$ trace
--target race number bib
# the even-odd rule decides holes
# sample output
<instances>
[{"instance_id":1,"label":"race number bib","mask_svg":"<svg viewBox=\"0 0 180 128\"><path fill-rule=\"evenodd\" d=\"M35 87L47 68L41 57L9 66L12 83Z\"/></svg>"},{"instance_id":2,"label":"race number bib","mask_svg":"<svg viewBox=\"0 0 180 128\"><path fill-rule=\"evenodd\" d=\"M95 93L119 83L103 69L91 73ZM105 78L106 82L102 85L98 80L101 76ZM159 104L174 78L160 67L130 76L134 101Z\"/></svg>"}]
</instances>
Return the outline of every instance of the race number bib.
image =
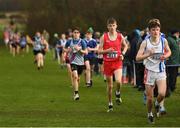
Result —
<instances>
[{"instance_id":1,"label":"race number bib","mask_svg":"<svg viewBox=\"0 0 180 128\"><path fill-rule=\"evenodd\" d=\"M117 58L118 56L117 51L115 51L107 54L107 58Z\"/></svg>"},{"instance_id":2,"label":"race number bib","mask_svg":"<svg viewBox=\"0 0 180 128\"><path fill-rule=\"evenodd\" d=\"M151 55L151 59L158 60L160 60L160 58L162 55L162 53L158 53L154 54L152 57Z\"/></svg>"}]
</instances>

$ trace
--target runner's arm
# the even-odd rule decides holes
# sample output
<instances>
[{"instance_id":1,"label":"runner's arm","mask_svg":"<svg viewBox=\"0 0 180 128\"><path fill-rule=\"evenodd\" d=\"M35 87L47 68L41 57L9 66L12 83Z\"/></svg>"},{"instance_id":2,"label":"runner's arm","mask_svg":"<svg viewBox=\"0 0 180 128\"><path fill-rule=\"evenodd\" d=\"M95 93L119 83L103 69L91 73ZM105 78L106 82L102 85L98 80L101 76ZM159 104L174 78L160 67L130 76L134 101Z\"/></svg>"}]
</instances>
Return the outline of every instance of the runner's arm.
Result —
<instances>
[{"instance_id":1,"label":"runner's arm","mask_svg":"<svg viewBox=\"0 0 180 128\"><path fill-rule=\"evenodd\" d=\"M122 43L123 47L122 54L124 56L128 48L128 44L126 42L124 37L122 35Z\"/></svg>"},{"instance_id":2,"label":"runner's arm","mask_svg":"<svg viewBox=\"0 0 180 128\"><path fill-rule=\"evenodd\" d=\"M171 56L171 51L168 44L168 42L165 38L165 44L164 48L165 52L164 53L161 57L161 60L164 60Z\"/></svg>"},{"instance_id":3,"label":"runner's arm","mask_svg":"<svg viewBox=\"0 0 180 128\"><path fill-rule=\"evenodd\" d=\"M81 43L81 48L80 46L78 51L83 54L88 54L88 52L86 44L83 40Z\"/></svg>"},{"instance_id":4,"label":"runner's arm","mask_svg":"<svg viewBox=\"0 0 180 128\"><path fill-rule=\"evenodd\" d=\"M67 53L68 52L70 52L70 47L69 49L70 43L70 41L67 41L64 48L63 47L63 51Z\"/></svg>"},{"instance_id":5,"label":"runner's arm","mask_svg":"<svg viewBox=\"0 0 180 128\"><path fill-rule=\"evenodd\" d=\"M47 41L45 39L45 51L48 52L49 50L49 45Z\"/></svg>"}]
</instances>

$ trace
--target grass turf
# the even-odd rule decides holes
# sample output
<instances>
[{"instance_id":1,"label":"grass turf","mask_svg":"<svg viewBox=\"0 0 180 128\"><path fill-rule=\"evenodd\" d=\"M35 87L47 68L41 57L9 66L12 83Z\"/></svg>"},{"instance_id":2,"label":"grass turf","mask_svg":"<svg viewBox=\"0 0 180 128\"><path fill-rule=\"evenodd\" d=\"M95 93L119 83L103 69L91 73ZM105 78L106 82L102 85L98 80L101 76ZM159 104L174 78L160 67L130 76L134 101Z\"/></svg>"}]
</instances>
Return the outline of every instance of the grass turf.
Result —
<instances>
[{"instance_id":1,"label":"grass turf","mask_svg":"<svg viewBox=\"0 0 180 128\"><path fill-rule=\"evenodd\" d=\"M156 124L152 125L148 124L147 119L146 107L143 104L142 92L140 92L128 85L123 85L122 90L123 105L118 106L114 104L114 111L110 113L106 113L107 107L107 103L106 86L101 76L94 76L93 81L95 85L91 88L85 88L84 76L81 76L80 91L80 101L73 101L72 94L73 94L70 80L68 77L66 69L60 69L56 61L53 61L52 52L49 52L46 57L45 64L45 69L38 71L33 63L33 56L32 52L26 54L22 54L15 57L11 56L6 48L1 46L0 49L0 127L15 126L21 126L28 127L39 126L43 127L64 126L71 126L104 127L133 126L141 127L144 126L148 127L155 126L155 127L160 126L168 127L173 126L180 127L180 104L179 100L180 94L180 86L179 88L180 78L178 80L177 88L171 97L166 99L166 103L167 115L155 120Z\"/></svg>"}]
</instances>

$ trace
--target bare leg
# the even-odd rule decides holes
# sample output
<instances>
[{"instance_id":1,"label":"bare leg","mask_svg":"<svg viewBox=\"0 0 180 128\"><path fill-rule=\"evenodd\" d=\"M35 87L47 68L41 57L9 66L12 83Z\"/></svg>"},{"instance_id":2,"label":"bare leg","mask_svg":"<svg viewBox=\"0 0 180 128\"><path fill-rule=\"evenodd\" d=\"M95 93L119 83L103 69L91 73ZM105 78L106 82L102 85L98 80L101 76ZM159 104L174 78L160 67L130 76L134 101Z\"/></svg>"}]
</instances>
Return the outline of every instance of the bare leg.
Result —
<instances>
[{"instance_id":1,"label":"bare leg","mask_svg":"<svg viewBox=\"0 0 180 128\"><path fill-rule=\"evenodd\" d=\"M85 61L86 70L85 71L86 83L90 84L90 66L89 61ZM87 86L89 86L88 84Z\"/></svg>"},{"instance_id":2,"label":"bare leg","mask_svg":"<svg viewBox=\"0 0 180 128\"><path fill-rule=\"evenodd\" d=\"M158 95L157 100L159 104L164 100L166 92L166 80L162 79L164 80L160 80L155 83L157 83L158 91Z\"/></svg>"},{"instance_id":3,"label":"bare leg","mask_svg":"<svg viewBox=\"0 0 180 128\"><path fill-rule=\"evenodd\" d=\"M71 65L69 64L67 64L67 68L69 76L70 77L72 86L73 86L73 80L72 76Z\"/></svg>"},{"instance_id":4,"label":"bare leg","mask_svg":"<svg viewBox=\"0 0 180 128\"><path fill-rule=\"evenodd\" d=\"M40 69L41 65L41 53L39 53L36 55L37 65L38 69Z\"/></svg>"},{"instance_id":5,"label":"bare leg","mask_svg":"<svg viewBox=\"0 0 180 128\"><path fill-rule=\"evenodd\" d=\"M21 53L20 52L20 48L19 45L17 45L16 50L17 54Z\"/></svg>"},{"instance_id":6,"label":"bare leg","mask_svg":"<svg viewBox=\"0 0 180 128\"><path fill-rule=\"evenodd\" d=\"M106 76L107 82L108 85L107 85L108 99L109 103L112 103L112 95L113 83L112 76Z\"/></svg>"},{"instance_id":7,"label":"bare leg","mask_svg":"<svg viewBox=\"0 0 180 128\"><path fill-rule=\"evenodd\" d=\"M154 86L149 85L145 85L147 98L147 105L148 113L151 113L152 112L153 100L153 94Z\"/></svg>"},{"instance_id":8,"label":"bare leg","mask_svg":"<svg viewBox=\"0 0 180 128\"><path fill-rule=\"evenodd\" d=\"M116 86L116 93L115 91L116 99L116 104L119 105L122 103L121 94L120 96L120 91L122 83L122 69L118 69L113 73L115 74Z\"/></svg>"},{"instance_id":9,"label":"bare leg","mask_svg":"<svg viewBox=\"0 0 180 128\"><path fill-rule=\"evenodd\" d=\"M29 45L27 43L26 48L26 53L29 53Z\"/></svg>"},{"instance_id":10,"label":"bare leg","mask_svg":"<svg viewBox=\"0 0 180 128\"><path fill-rule=\"evenodd\" d=\"M75 71L72 71L73 82L74 90L74 100L79 100L79 96L78 92L79 90L79 86L78 79L79 79L78 75L77 70L73 70Z\"/></svg>"},{"instance_id":11,"label":"bare leg","mask_svg":"<svg viewBox=\"0 0 180 128\"><path fill-rule=\"evenodd\" d=\"M115 74L116 84L116 91L119 92L120 92L120 88L122 84L122 69L118 69L113 73Z\"/></svg>"}]
</instances>

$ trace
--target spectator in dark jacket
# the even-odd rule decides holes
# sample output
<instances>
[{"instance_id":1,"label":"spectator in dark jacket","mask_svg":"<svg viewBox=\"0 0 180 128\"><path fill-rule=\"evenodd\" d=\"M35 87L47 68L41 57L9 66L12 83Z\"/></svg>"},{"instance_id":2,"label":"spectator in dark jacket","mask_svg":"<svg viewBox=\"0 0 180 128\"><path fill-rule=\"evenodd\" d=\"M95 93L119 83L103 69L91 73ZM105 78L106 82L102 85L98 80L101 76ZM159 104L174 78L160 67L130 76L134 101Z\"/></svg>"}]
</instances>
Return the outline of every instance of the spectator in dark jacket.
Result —
<instances>
[{"instance_id":1,"label":"spectator in dark jacket","mask_svg":"<svg viewBox=\"0 0 180 128\"><path fill-rule=\"evenodd\" d=\"M172 55L170 56L168 61L167 62L167 82L168 92L170 95L170 92L173 92L175 90L176 86L176 82L178 74L178 67L180 64L180 47L178 45L179 34L179 30L175 29L171 30L171 31L167 39L169 44L169 46L172 52Z\"/></svg>"},{"instance_id":2,"label":"spectator in dark jacket","mask_svg":"<svg viewBox=\"0 0 180 128\"><path fill-rule=\"evenodd\" d=\"M141 45L142 40L140 32L140 30L137 29L133 30L133 31L130 37L130 49L129 56L131 65L131 69L134 74L134 76L137 76L134 78L136 82L135 81L136 86L138 89L139 90L143 90L144 86L143 80L144 74L144 66L142 62L136 62L136 59L135 59L137 52L139 49L140 43Z\"/></svg>"}]
</instances>

